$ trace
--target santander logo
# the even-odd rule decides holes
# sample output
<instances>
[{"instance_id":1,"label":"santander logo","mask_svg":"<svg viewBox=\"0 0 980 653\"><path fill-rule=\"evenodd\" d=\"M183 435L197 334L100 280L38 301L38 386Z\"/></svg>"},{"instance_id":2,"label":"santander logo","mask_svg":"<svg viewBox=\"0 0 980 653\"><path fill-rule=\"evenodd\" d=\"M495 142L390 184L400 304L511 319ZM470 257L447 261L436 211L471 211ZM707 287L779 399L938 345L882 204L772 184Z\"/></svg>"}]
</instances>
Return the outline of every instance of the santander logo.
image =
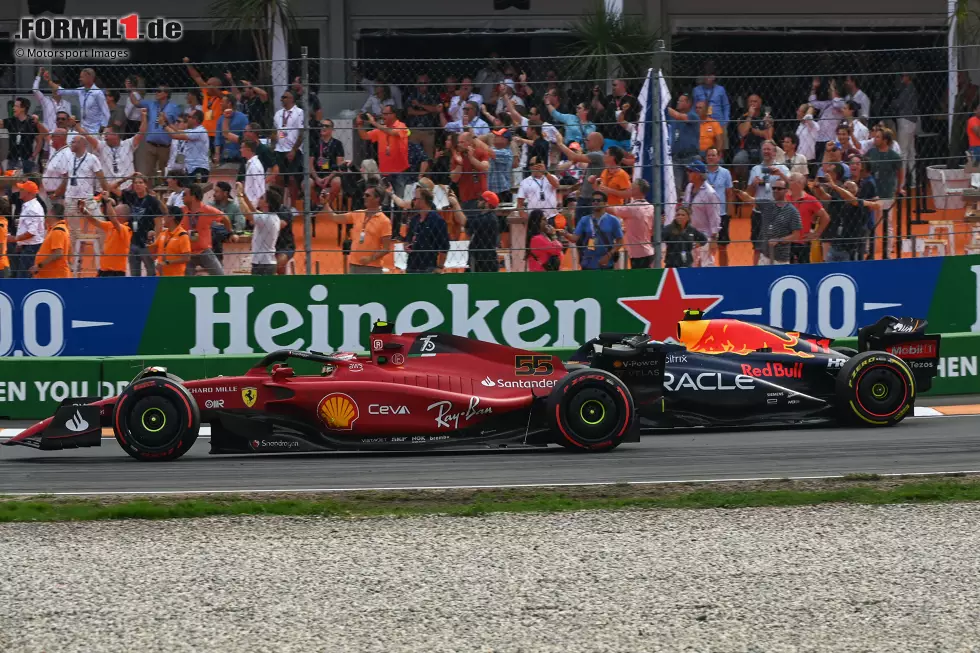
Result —
<instances>
[{"instance_id":1,"label":"santander logo","mask_svg":"<svg viewBox=\"0 0 980 653\"><path fill-rule=\"evenodd\" d=\"M488 375L481 383L483 386L488 387L494 387L497 385Z\"/></svg>"},{"instance_id":2,"label":"santander logo","mask_svg":"<svg viewBox=\"0 0 980 653\"><path fill-rule=\"evenodd\" d=\"M73 417L66 422L65 426L69 431L77 433L85 431L89 426L88 422L81 416L80 411L77 410Z\"/></svg>"}]
</instances>

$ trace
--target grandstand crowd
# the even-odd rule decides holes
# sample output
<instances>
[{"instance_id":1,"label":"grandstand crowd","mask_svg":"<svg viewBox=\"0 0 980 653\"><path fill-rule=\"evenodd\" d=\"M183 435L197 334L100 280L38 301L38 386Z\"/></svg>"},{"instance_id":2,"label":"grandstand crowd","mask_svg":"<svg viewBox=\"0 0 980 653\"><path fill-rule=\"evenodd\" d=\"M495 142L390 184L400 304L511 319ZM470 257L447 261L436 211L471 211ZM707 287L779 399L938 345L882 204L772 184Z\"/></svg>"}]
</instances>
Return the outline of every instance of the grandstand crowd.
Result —
<instances>
[{"instance_id":1,"label":"grandstand crowd","mask_svg":"<svg viewBox=\"0 0 980 653\"><path fill-rule=\"evenodd\" d=\"M86 275L82 262L90 256L100 276L225 274L224 248L246 244L251 275L287 274L303 233L303 190L307 188L316 226L335 225L347 273L378 274L396 270L394 251L402 253L406 273L440 273L451 267L470 271L647 268L655 264L655 221L660 222L665 267L728 265L734 215L746 210L754 265L865 259L877 231L893 238L895 222L888 217L914 169L916 123L921 107L913 75L901 74L897 92L886 103L889 120L873 120L871 101L857 77L813 79L794 116L775 116L760 93L749 94L743 108L736 108L709 64L695 86L677 92L665 115L677 202L661 211L650 203L650 186L635 170L634 145L641 124L637 80L614 79L609 86L566 83L552 69L535 81L518 67L494 58L470 76L436 81L423 73L406 86L361 76L366 98L353 119L357 152L347 152L314 92L295 78L276 99L269 89L224 72L205 77L189 59L183 61L191 90L179 93L135 75L120 88L105 88L94 69L84 68L77 79L61 79L39 68L32 89L15 98L11 116L2 120L8 141L0 192L0 277L60 278ZM959 97L970 118L958 126L964 147L980 160L980 110L977 87L963 74ZM447 265L455 241L465 241L463 265Z\"/></svg>"}]
</instances>

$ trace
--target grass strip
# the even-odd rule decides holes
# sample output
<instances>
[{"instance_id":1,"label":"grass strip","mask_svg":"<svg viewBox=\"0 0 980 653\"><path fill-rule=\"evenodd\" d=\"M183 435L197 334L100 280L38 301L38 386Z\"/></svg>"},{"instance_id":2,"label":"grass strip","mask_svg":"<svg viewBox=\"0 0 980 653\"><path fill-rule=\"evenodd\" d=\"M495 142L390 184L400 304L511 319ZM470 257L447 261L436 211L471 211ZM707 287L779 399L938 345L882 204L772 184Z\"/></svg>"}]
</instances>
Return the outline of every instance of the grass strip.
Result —
<instances>
[{"instance_id":1,"label":"grass strip","mask_svg":"<svg viewBox=\"0 0 980 653\"><path fill-rule=\"evenodd\" d=\"M496 513L550 513L583 510L666 509L730 509L760 507L785 507L840 503L873 505L907 503L963 502L980 500L980 477L924 477L876 479L872 474L817 481L774 481L750 483L586 486L571 488L526 488L486 490L371 491L321 494L153 496L134 499L122 496L74 498L62 497L0 498L0 522L26 522L193 518L236 515L319 516L346 518L389 516L399 517L438 514L474 517Z\"/></svg>"}]
</instances>

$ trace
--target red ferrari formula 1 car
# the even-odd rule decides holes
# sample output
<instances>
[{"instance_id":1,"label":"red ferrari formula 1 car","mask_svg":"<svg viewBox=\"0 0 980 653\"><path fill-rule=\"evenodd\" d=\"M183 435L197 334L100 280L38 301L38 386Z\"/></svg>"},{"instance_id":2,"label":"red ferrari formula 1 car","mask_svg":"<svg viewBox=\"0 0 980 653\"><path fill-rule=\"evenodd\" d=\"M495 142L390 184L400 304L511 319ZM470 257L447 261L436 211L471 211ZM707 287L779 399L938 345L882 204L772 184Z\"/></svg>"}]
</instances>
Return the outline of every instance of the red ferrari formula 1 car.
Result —
<instances>
[{"instance_id":1,"label":"red ferrari formula 1 car","mask_svg":"<svg viewBox=\"0 0 980 653\"><path fill-rule=\"evenodd\" d=\"M66 399L53 416L29 428L5 443L49 450L101 445L103 427L110 427L123 450L138 460L172 460L180 457L195 443L201 422L211 424L211 454L229 454L339 450L401 450L474 444L561 445L577 451L606 451L639 438L641 428L844 422L875 426L894 425L911 413L917 391L928 388L937 371L940 336L925 334L922 320L886 318L859 331L859 351L831 348L829 340L733 320L708 320L690 311L678 326L678 344L652 340L644 334L601 334L583 346L565 363L555 356L439 333L395 335L390 324L378 322L371 333L371 357L285 350L268 354L243 375L185 382L157 367L142 371L118 397ZM299 358L322 365L319 375L298 375L288 362Z\"/></svg>"}]
</instances>

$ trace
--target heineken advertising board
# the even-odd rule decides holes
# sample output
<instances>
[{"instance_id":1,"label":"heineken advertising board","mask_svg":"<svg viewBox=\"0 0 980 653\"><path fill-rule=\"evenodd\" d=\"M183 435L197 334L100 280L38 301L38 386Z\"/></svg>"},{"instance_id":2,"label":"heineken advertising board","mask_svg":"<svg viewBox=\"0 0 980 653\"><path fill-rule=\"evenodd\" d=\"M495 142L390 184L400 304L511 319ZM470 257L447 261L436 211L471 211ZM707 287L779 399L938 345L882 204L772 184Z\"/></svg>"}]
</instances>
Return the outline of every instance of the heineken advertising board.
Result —
<instances>
[{"instance_id":1,"label":"heineken advertising board","mask_svg":"<svg viewBox=\"0 0 980 653\"><path fill-rule=\"evenodd\" d=\"M929 319L930 330L942 333L980 331L980 255L834 264L657 270L366 276L201 277L165 279L0 280L0 356L15 357L252 354L287 348L328 352L365 350L371 323L378 318L393 322L398 332L436 330L524 348L575 347L602 331L644 332L658 339L672 338L685 308L702 309L708 317L733 317L835 339L854 335L858 328L889 314Z\"/></svg>"}]
</instances>

